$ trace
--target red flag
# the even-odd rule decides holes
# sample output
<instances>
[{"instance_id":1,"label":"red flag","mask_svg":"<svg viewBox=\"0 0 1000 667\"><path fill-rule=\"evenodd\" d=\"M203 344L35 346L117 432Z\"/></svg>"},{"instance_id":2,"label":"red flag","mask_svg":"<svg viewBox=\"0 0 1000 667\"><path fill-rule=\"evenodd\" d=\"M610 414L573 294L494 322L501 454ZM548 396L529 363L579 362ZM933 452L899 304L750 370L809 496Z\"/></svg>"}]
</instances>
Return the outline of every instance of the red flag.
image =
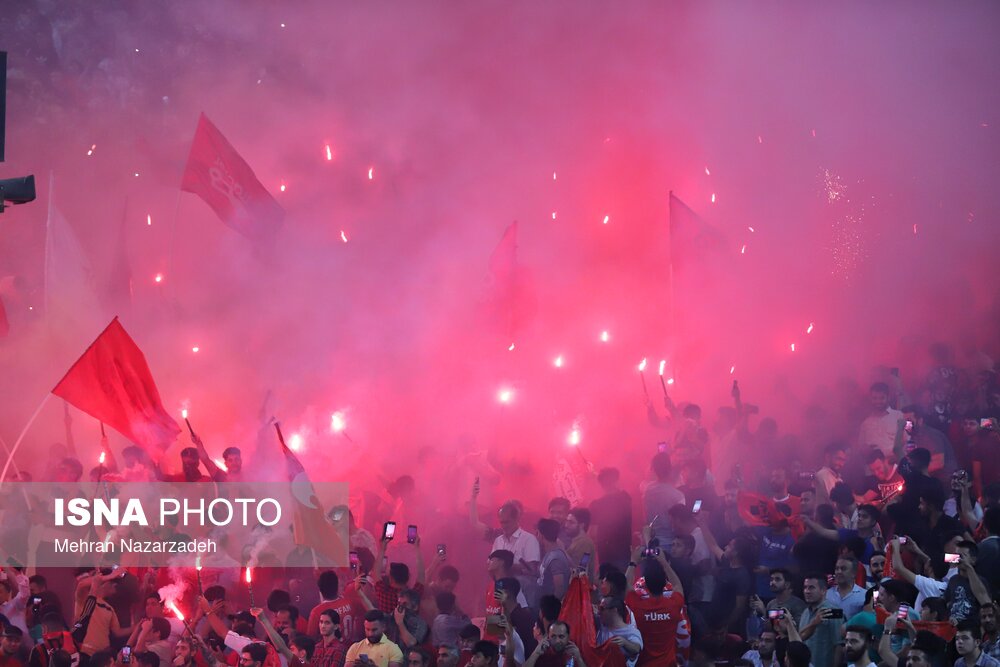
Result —
<instances>
[{"instance_id":1,"label":"red flag","mask_svg":"<svg viewBox=\"0 0 1000 667\"><path fill-rule=\"evenodd\" d=\"M609 641L600 646L596 646L596 632L593 609L590 597L589 580L584 576L572 578L562 603L559 619L566 622L570 628L570 637L580 650L587 667L625 667L626 663L624 654L618 646Z\"/></svg>"},{"instance_id":2,"label":"red flag","mask_svg":"<svg viewBox=\"0 0 1000 667\"><path fill-rule=\"evenodd\" d=\"M800 499L795 496L789 496L788 500L777 502L763 495L741 491L738 495L737 502L739 515L748 526L778 527L783 521L794 525L798 523L800 512Z\"/></svg>"},{"instance_id":3,"label":"red flag","mask_svg":"<svg viewBox=\"0 0 1000 667\"><path fill-rule=\"evenodd\" d=\"M272 235L280 225L284 215L283 209L258 180L250 167L207 117L202 112L182 179L181 189L198 195L213 209L223 222L248 238L259 240Z\"/></svg>"},{"instance_id":4,"label":"red flag","mask_svg":"<svg viewBox=\"0 0 1000 667\"><path fill-rule=\"evenodd\" d=\"M525 267L519 265L517 260L518 238L518 222L514 221L506 228L502 238L491 254L489 262L489 270L492 287L492 299L497 319L501 322L504 335L511 342L518 331L534 314L537 305L531 277Z\"/></svg>"},{"instance_id":5,"label":"red flag","mask_svg":"<svg viewBox=\"0 0 1000 667\"><path fill-rule=\"evenodd\" d=\"M345 543L335 529L326 519L326 514L305 471L303 466L297 457L287 446L278 428L279 443L285 458L287 473L294 505L293 514L293 539L296 545L306 546L332 559L335 565L347 564L347 552Z\"/></svg>"},{"instance_id":6,"label":"red flag","mask_svg":"<svg viewBox=\"0 0 1000 667\"><path fill-rule=\"evenodd\" d=\"M115 429L128 439L143 448L156 458L175 440L180 431L178 425L163 408L159 394L143 353L126 332L116 317L69 370L52 392L84 412Z\"/></svg>"},{"instance_id":7,"label":"red flag","mask_svg":"<svg viewBox=\"0 0 1000 667\"><path fill-rule=\"evenodd\" d=\"M9 333L9 323L6 312L2 297L0 297L0 337L6 337Z\"/></svg>"}]
</instances>

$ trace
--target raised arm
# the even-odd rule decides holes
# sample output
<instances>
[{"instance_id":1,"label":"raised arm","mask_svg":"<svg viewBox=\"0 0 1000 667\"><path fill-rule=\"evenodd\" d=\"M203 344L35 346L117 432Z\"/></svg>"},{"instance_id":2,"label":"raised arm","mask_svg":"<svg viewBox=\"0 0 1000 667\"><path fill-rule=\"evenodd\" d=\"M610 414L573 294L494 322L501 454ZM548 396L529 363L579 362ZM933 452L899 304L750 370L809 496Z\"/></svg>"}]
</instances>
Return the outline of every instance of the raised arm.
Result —
<instances>
[{"instance_id":1,"label":"raised arm","mask_svg":"<svg viewBox=\"0 0 1000 667\"><path fill-rule=\"evenodd\" d=\"M196 433L192 433L192 440L198 451L199 457L206 469L210 478L217 481L224 473L219 467L210 457L200 437Z\"/></svg>"},{"instance_id":2,"label":"raised arm","mask_svg":"<svg viewBox=\"0 0 1000 667\"><path fill-rule=\"evenodd\" d=\"M879 642L877 650L883 664L887 667L897 667L899 662L899 657L891 650L891 636L896 627L899 618L898 613L889 615L885 621L883 634Z\"/></svg>"},{"instance_id":3,"label":"raised arm","mask_svg":"<svg viewBox=\"0 0 1000 667\"><path fill-rule=\"evenodd\" d=\"M480 491L480 481L478 476L473 484L469 508L470 513L469 518L473 527L481 535L487 535L489 528L486 524L481 521L478 515L478 510L477 501Z\"/></svg>"},{"instance_id":4,"label":"raised arm","mask_svg":"<svg viewBox=\"0 0 1000 667\"><path fill-rule=\"evenodd\" d=\"M822 537L835 541L839 541L839 534L836 529L827 528L816 522L812 519L802 514L801 518L809 529Z\"/></svg>"},{"instance_id":5,"label":"raised arm","mask_svg":"<svg viewBox=\"0 0 1000 667\"><path fill-rule=\"evenodd\" d=\"M294 655L281 635L277 631L264 613L262 608L255 607L250 609L250 613L260 622L276 650L289 661L294 660Z\"/></svg>"},{"instance_id":6,"label":"raised arm","mask_svg":"<svg viewBox=\"0 0 1000 667\"><path fill-rule=\"evenodd\" d=\"M916 574L908 569L904 564L901 557L901 547L898 536L891 541L893 547L892 552L892 566L896 574L910 584L915 584L916 578ZM908 538L908 545L913 541Z\"/></svg>"}]
</instances>

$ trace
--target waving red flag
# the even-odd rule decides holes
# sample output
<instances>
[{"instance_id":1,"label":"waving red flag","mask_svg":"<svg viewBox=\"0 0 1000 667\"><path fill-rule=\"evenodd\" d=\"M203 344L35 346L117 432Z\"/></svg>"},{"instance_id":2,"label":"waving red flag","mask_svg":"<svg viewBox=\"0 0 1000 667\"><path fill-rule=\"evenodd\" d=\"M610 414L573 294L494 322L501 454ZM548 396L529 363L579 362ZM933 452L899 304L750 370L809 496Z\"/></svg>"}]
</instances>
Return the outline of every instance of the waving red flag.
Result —
<instances>
[{"instance_id":1,"label":"waving red flag","mask_svg":"<svg viewBox=\"0 0 1000 667\"><path fill-rule=\"evenodd\" d=\"M609 641L599 646L596 645L596 631L593 608L590 597L590 584L586 576L572 578L562 604L559 619L567 623L570 629L570 638L580 650L587 667L625 667L627 662L621 648Z\"/></svg>"},{"instance_id":2,"label":"waving red flag","mask_svg":"<svg viewBox=\"0 0 1000 667\"><path fill-rule=\"evenodd\" d=\"M197 194L213 209L223 222L248 238L259 240L269 237L278 229L284 216L284 211L263 185L257 179L252 169L207 117L202 112L183 176L181 190Z\"/></svg>"},{"instance_id":3,"label":"waving red flag","mask_svg":"<svg viewBox=\"0 0 1000 667\"><path fill-rule=\"evenodd\" d=\"M84 412L113 428L156 458L176 439L181 430L163 407L159 394L143 353L127 333L116 317L69 370L52 392Z\"/></svg>"}]
</instances>

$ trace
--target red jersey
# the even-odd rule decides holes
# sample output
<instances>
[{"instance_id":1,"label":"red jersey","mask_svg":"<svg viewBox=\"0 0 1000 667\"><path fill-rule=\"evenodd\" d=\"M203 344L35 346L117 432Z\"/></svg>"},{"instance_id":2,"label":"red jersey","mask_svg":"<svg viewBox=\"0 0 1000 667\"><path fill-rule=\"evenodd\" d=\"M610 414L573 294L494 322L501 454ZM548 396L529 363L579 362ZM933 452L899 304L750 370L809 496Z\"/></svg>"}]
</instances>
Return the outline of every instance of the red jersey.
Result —
<instances>
[{"instance_id":1,"label":"red jersey","mask_svg":"<svg viewBox=\"0 0 1000 667\"><path fill-rule=\"evenodd\" d=\"M491 582L486 593L485 602L485 611L484 615L488 617L492 615L501 615L503 611L501 603L494 598L495 590L495 582ZM501 627L487 623L484 628L482 639L494 641L499 641L504 635Z\"/></svg>"},{"instance_id":2,"label":"red jersey","mask_svg":"<svg viewBox=\"0 0 1000 667\"><path fill-rule=\"evenodd\" d=\"M627 591L625 601L633 612L636 625L643 638L643 648L638 657L636 667L674 667L678 662L678 655L686 656L687 650L690 645L690 633L683 595L668 588L660 597L654 597L648 594L642 595L634 591Z\"/></svg>"},{"instance_id":3,"label":"red jersey","mask_svg":"<svg viewBox=\"0 0 1000 667\"><path fill-rule=\"evenodd\" d=\"M330 601L325 601L314 607L309 615L306 631L307 636L319 637L319 617L322 612L328 610L335 610L341 618L341 635L345 640L353 642L356 618L357 614L352 601L342 596Z\"/></svg>"}]
</instances>

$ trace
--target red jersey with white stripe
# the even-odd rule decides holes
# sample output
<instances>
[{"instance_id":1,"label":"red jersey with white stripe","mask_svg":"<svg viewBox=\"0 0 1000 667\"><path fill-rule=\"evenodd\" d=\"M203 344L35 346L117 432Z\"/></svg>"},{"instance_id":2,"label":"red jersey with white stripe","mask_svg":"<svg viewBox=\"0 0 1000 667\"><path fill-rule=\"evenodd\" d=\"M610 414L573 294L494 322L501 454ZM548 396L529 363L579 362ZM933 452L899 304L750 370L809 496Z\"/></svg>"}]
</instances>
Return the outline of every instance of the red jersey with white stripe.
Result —
<instances>
[{"instance_id":1,"label":"red jersey with white stripe","mask_svg":"<svg viewBox=\"0 0 1000 667\"><path fill-rule=\"evenodd\" d=\"M641 594L633 590L627 592L625 602L632 610L636 625L643 638L643 648L638 657L636 667L673 667L678 664L678 655L686 658L690 642L690 631L687 617L684 596L680 593L672 590L668 587L660 597L654 597L648 593Z\"/></svg>"}]
</instances>

